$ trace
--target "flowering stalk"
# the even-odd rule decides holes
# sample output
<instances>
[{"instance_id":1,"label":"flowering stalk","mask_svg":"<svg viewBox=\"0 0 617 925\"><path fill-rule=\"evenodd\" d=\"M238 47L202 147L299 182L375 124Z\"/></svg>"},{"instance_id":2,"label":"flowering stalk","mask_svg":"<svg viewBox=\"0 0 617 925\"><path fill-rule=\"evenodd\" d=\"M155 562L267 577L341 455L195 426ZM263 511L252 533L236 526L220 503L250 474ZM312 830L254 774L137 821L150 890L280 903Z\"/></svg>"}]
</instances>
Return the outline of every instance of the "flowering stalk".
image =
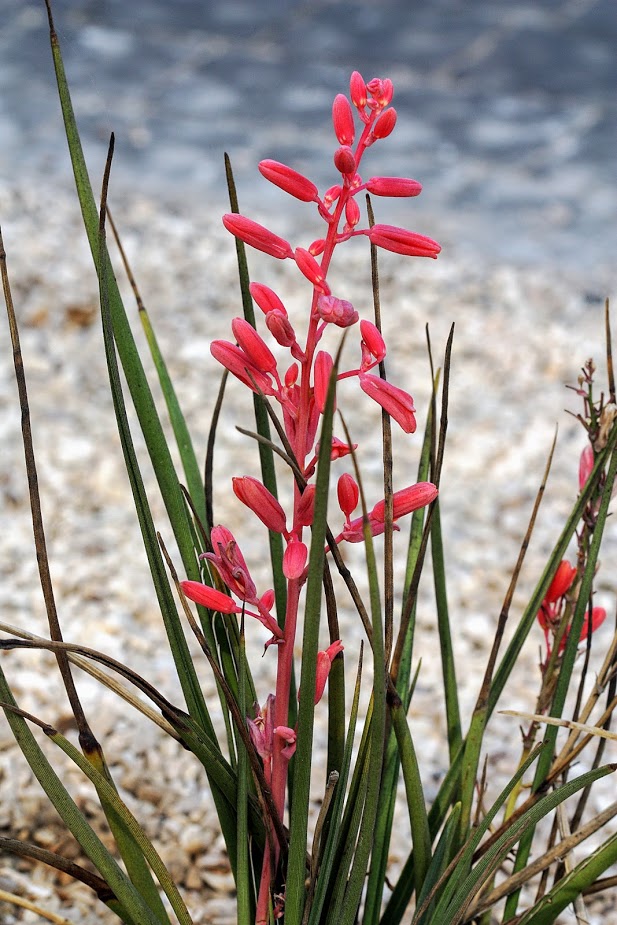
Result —
<instances>
[{"instance_id":1,"label":"flowering stalk","mask_svg":"<svg viewBox=\"0 0 617 925\"><path fill-rule=\"evenodd\" d=\"M415 432L414 401L408 393L372 372L386 356L386 345L380 332L341 294L332 293L327 278L335 248L353 238L368 236L372 244L398 254L436 257L441 248L432 239L388 224L362 228L357 196L365 190L380 197L416 197L422 188L416 180L394 177L371 177L365 184L359 173L362 158L373 143L388 136L396 124L396 112L390 105L394 88L389 80L375 79L366 84L357 71L350 80L350 100L341 93L335 98L332 111L334 132L339 144L333 159L341 179L321 197L314 183L290 167L273 160L262 161L258 169L267 180L298 200L315 204L326 231L307 248L296 247L252 219L234 213L223 216L224 226L241 241L277 259L290 259L311 286L305 341L300 344L282 299L266 285L253 282L250 287L251 295L265 316L266 330L277 345L290 353L286 365L279 361L263 336L241 317L231 322L235 343L216 339L211 346L212 355L243 384L279 403L287 442L308 485L302 490L294 483L293 505L289 515L260 481L248 476L233 478L234 494L272 531L281 535L285 544L282 569L288 587L284 631L275 626L271 596L258 594L234 537L222 526L212 529L213 552L205 555L231 593L239 598L247 614L255 616L273 634L267 644L275 644L277 652L276 692L267 700L267 717L250 721L252 734L266 767L274 803L281 820L284 816L289 757L295 744L289 729L288 707L294 667L294 649L302 589L306 580L308 551L304 539L305 528L311 524L315 489L316 439L334 365L333 356L319 345L328 327L347 329L360 322L360 354L357 366L337 371L337 380L357 378L362 392L392 416L406 434ZM339 501L346 521L334 542L360 542L363 538L362 518L349 520L357 501L357 487L349 474L339 486ZM395 492L393 521L433 501L438 490L428 482ZM265 923L271 896L271 883L278 860L278 843L265 851L256 916L257 925ZM223 593L199 589L191 582L183 584L186 595L224 613L238 613L240 605ZM342 654L342 641L332 639L329 648L317 654L315 702L322 696L332 660ZM376 503L369 516L369 531L375 536L385 531L385 501ZM332 439L331 460L343 458L351 449L336 437Z\"/></svg>"}]
</instances>

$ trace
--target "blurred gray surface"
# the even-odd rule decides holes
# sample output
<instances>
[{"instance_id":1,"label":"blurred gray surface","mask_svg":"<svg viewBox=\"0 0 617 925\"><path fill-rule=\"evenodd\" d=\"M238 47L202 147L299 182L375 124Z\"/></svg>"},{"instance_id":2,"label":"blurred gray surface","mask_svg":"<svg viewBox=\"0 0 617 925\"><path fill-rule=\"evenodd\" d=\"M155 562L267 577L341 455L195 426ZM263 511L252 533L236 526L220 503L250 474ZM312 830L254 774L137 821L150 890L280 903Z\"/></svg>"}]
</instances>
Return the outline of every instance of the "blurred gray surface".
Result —
<instances>
[{"instance_id":1,"label":"blurred gray surface","mask_svg":"<svg viewBox=\"0 0 617 925\"><path fill-rule=\"evenodd\" d=\"M368 153L364 173L414 176L425 184L421 198L406 204L380 205L378 219L401 221L471 256L562 264L586 272L613 262L617 243L617 0L547 0L514 3L503 0L433 0L429 4L399 0L220 0L210 3L198 0L54 0L54 14L93 179L98 187L110 130L116 131L115 191L139 190L193 211L225 208L222 156L228 150L235 166L242 210L257 216L289 208L287 198L261 178L255 166L262 157L274 157L308 173L321 187L335 182L330 106L335 92L347 92L349 73L356 68L366 77L391 76L400 120L393 135ZM0 0L0 181L36 175L53 183L70 175L54 83L43 0Z\"/></svg>"}]
</instances>

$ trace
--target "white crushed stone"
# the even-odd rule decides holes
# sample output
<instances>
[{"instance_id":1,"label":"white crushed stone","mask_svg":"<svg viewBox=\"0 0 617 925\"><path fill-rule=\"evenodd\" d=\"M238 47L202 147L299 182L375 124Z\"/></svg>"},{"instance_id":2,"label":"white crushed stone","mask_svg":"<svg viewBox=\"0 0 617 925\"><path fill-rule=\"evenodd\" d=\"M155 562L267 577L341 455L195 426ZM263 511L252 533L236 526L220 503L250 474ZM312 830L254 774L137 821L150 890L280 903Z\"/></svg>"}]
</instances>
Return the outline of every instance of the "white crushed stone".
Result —
<instances>
[{"instance_id":1,"label":"white crushed stone","mask_svg":"<svg viewBox=\"0 0 617 925\"><path fill-rule=\"evenodd\" d=\"M449 441L442 485L442 509L454 640L465 720L473 707L487 650L557 422L560 431L553 471L511 616L514 626L576 494L582 430L562 409L579 410L574 395L564 389L591 354L603 370L603 301L615 285L609 274L585 280L581 270L470 264L445 251L437 261L407 260L387 253L381 262L382 302L391 380L412 391L423 422L429 387L424 328L428 321L438 364L451 322L456 321L451 390ZM22 342L52 572L65 639L98 648L130 665L176 703L181 700L145 560L114 423L97 312L96 283L74 199L66 190L0 187L0 215ZM216 215L162 215L154 202L133 196L115 206L115 216L191 428L199 457L203 456L219 372L207 349L213 337L230 337L230 319L240 312L234 247ZM109 692L76 671L83 702L124 798L155 842L180 885L196 924L235 922L232 881L203 773L195 760ZM0 532L1 620L45 636L46 627L33 550L17 403L7 328L0 332L0 487L4 526ZM249 395L243 387L232 381L218 444L216 517L235 531L259 585L267 579L262 563L263 536L226 486L231 474L257 474L252 445L233 428L237 422L251 427ZM79 851L62 830L14 745L4 718L0 722L0 831L79 857ZM428 581L419 605L416 659L422 657L422 670L410 713L429 800L435 795L447 760L439 686L440 668L433 605ZM0 887L18 892L76 923L115 923L116 917L68 879L3 855L0 859ZM69 714L51 655L21 651L2 654L2 663L21 706L53 724L67 723ZM370 501L379 499L380 456L372 441L380 422L378 412L351 382L340 391L365 470ZM370 315L366 246L342 247L332 273L333 290ZM495 716L488 733L490 798L513 768L520 748L516 720ZM291 265L250 254L253 278L271 284L284 300L293 319L301 318L307 289ZM530 710L534 708L540 631L533 632L503 706ZM78 803L101 822L91 786L43 740ZM614 612L615 529L610 524L598 584L597 601ZM396 434L396 488L413 481L421 440ZM351 683L361 635L360 622L343 604L340 622ZM273 684L273 657L260 658L265 634L255 626L253 666L262 701ZM191 642L206 696L216 718L220 719L214 683L196 645ZM406 856L409 837L405 820L391 847L392 878ZM147 461L143 463L158 528L170 539ZM8 925L35 921L32 914L0 903L0 920ZM316 749L325 747L325 708L317 710ZM362 569L362 548L347 548L346 561ZM601 922L606 896L591 906L591 925ZM596 806L612 799L611 780L597 790ZM607 625L597 633L597 653L609 642ZM397 542L399 568L403 564L404 528ZM609 743L605 760L617 760L615 744ZM307 245L313 231L291 241ZM134 305L119 271L129 310ZM134 312L137 339L147 352ZM293 234L282 219L276 231ZM323 782L315 779L316 806Z\"/></svg>"}]
</instances>

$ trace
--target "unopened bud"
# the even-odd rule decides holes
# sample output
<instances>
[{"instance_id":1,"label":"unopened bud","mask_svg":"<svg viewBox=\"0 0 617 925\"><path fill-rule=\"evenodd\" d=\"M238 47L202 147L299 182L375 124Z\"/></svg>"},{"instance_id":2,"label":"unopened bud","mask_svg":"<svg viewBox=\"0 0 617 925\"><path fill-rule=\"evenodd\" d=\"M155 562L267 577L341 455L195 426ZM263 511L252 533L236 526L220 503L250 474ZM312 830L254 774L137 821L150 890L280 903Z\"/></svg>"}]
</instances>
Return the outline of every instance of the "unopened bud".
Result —
<instances>
[{"instance_id":1,"label":"unopened bud","mask_svg":"<svg viewBox=\"0 0 617 925\"><path fill-rule=\"evenodd\" d=\"M372 140L379 140L388 137L392 132L395 126L397 118L397 112L393 107L385 111L378 119L371 132Z\"/></svg>"},{"instance_id":2,"label":"unopened bud","mask_svg":"<svg viewBox=\"0 0 617 925\"><path fill-rule=\"evenodd\" d=\"M232 320L232 330L238 344L251 360L252 364L263 372L273 372L277 367L276 359L266 344L251 324L243 318L238 317Z\"/></svg>"},{"instance_id":3,"label":"unopened bud","mask_svg":"<svg viewBox=\"0 0 617 925\"><path fill-rule=\"evenodd\" d=\"M295 251L294 258L300 270L303 274L313 285L317 289L326 295L330 295L330 290L319 264L316 260L306 249L298 247Z\"/></svg>"},{"instance_id":4,"label":"unopened bud","mask_svg":"<svg viewBox=\"0 0 617 925\"><path fill-rule=\"evenodd\" d=\"M229 232L250 246L278 259L293 257L293 252L289 243L260 224L244 216L234 213L223 215L223 224Z\"/></svg>"},{"instance_id":5,"label":"unopened bud","mask_svg":"<svg viewBox=\"0 0 617 925\"><path fill-rule=\"evenodd\" d=\"M356 162L354 153L350 146L340 146L334 154L334 163L337 170L344 175L354 175L356 168Z\"/></svg>"},{"instance_id":6,"label":"unopened bud","mask_svg":"<svg viewBox=\"0 0 617 925\"><path fill-rule=\"evenodd\" d=\"M395 177L371 177L366 184L366 189L373 195L388 197L411 197L419 195L422 189L422 185L418 182L412 179Z\"/></svg>"},{"instance_id":7,"label":"unopened bud","mask_svg":"<svg viewBox=\"0 0 617 925\"><path fill-rule=\"evenodd\" d=\"M332 114L334 130L339 144L344 145L352 145L355 137L355 128L352 108L346 96L342 94L338 94L334 100Z\"/></svg>"},{"instance_id":8,"label":"unopened bud","mask_svg":"<svg viewBox=\"0 0 617 925\"><path fill-rule=\"evenodd\" d=\"M372 244L389 251L407 256L424 256L436 258L442 248L437 242L427 237L396 226L381 224L376 224L367 232Z\"/></svg>"},{"instance_id":9,"label":"unopened bud","mask_svg":"<svg viewBox=\"0 0 617 925\"><path fill-rule=\"evenodd\" d=\"M286 315L287 313L282 301L274 291L266 285L258 283L250 283L249 290L253 299L265 315L272 310L277 310Z\"/></svg>"},{"instance_id":10,"label":"unopened bud","mask_svg":"<svg viewBox=\"0 0 617 925\"><path fill-rule=\"evenodd\" d=\"M259 169L263 176L272 183L299 200L306 202L316 201L318 197L318 190L314 183L304 176L286 165L273 160L266 159L259 163Z\"/></svg>"},{"instance_id":11,"label":"unopened bud","mask_svg":"<svg viewBox=\"0 0 617 925\"><path fill-rule=\"evenodd\" d=\"M367 87L361 75L358 71L354 71L351 76L350 81L350 95L353 105L359 110L364 110L367 102Z\"/></svg>"}]
</instances>

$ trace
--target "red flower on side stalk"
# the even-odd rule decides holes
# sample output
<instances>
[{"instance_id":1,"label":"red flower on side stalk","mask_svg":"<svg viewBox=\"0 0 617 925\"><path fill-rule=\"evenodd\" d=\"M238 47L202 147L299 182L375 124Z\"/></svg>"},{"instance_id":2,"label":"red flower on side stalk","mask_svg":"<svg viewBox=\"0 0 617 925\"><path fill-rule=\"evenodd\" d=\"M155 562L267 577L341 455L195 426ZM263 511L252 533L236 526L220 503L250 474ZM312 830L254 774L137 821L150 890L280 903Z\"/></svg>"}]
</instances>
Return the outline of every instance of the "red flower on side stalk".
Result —
<instances>
[{"instance_id":1,"label":"red flower on side stalk","mask_svg":"<svg viewBox=\"0 0 617 925\"><path fill-rule=\"evenodd\" d=\"M415 409L412 397L403 390L393 385L380 377L366 373L359 373L359 379L362 390L381 406L401 427L405 433L414 433L416 429Z\"/></svg>"},{"instance_id":2,"label":"red flower on side stalk","mask_svg":"<svg viewBox=\"0 0 617 925\"><path fill-rule=\"evenodd\" d=\"M544 633L548 660L552 651L551 639L557 632L563 617L570 590L576 578L577 570L566 560L562 560L547 591L537 616L538 622ZM586 641L590 633L594 632L606 619L606 612L604 608L595 606L586 611L580 633L579 643ZM562 636L559 645L559 653L564 650L572 627L568 626Z\"/></svg>"}]
</instances>

